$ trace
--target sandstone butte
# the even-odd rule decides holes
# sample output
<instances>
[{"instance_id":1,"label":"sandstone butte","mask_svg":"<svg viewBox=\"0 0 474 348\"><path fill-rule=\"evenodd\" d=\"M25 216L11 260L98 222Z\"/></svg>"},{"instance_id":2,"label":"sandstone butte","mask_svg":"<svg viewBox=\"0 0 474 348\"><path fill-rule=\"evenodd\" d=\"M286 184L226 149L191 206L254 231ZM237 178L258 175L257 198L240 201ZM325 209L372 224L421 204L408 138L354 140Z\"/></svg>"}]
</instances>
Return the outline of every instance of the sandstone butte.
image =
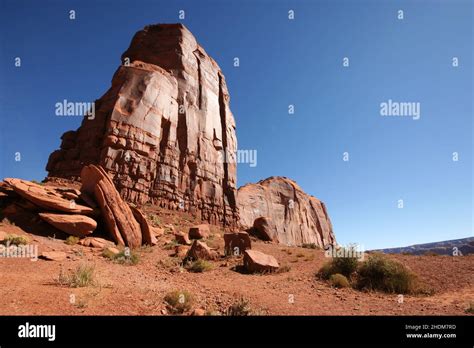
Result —
<instances>
[{"instance_id":1,"label":"sandstone butte","mask_svg":"<svg viewBox=\"0 0 474 348\"><path fill-rule=\"evenodd\" d=\"M140 204L148 202L172 209L179 209L190 212L211 223L235 226L239 220L236 199L236 164L225 160L223 154L235 154L237 147L234 118L229 107L229 95L224 76L217 64L198 43L190 31L181 24L160 24L148 26L135 34L129 47L122 55L122 62L113 77L111 87L95 104L95 117L86 117L76 131L63 133L61 147L50 155L47 166L48 177L79 179L82 167L89 164L100 165L113 177L113 181L121 196L129 202Z\"/></svg>"},{"instance_id":2,"label":"sandstone butte","mask_svg":"<svg viewBox=\"0 0 474 348\"><path fill-rule=\"evenodd\" d=\"M148 26L136 33L129 47L122 55L122 63L114 74L110 89L99 99L95 101L95 117L85 117L78 130L63 133L60 148L50 155L47 166L48 177L80 180L81 170L91 164L101 166L111 179L121 197L131 203L139 204L149 203L170 209L191 212L203 221L230 227L235 231L243 229L256 232L254 227L266 230L256 234L279 243L290 245L314 244L320 246L336 243L332 226L324 203L302 191L294 181L280 177L273 177L239 188L237 198L236 177L236 164L229 156L235 156L237 145L234 118L229 106L229 95L224 76L218 65L197 42L191 32L181 24L159 24ZM123 239L129 236L132 245L139 245L141 236L147 244L155 244L150 233L141 235L133 219L130 235L113 225L112 213L108 212L111 217L109 227L116 241L123 245ZM105 200L99 192L95 192L86 186L80 197L87 201L94 195ZM133 215L140 221L141 216L135 211ZM102 209L110 205L103 202ZM127 206L126 216L131 215ZM120 208L115 212L120 216Z\"/></svg>"}]
</instances>

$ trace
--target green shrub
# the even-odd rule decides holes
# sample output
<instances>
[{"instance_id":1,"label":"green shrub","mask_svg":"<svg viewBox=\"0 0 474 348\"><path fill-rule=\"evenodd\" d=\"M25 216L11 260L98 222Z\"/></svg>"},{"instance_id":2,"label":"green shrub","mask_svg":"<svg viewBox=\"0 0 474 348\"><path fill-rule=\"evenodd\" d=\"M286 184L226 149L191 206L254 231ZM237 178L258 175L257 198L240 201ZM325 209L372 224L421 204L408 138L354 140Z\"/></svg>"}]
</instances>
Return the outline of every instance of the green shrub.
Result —
<instances>
[{"instance_id":1,"label":"green shrub","mask_svg":"<svg viewBox=\"0 0 474 348\"><path fill-rule=\"evenodd\" d=\"M402 294L415 292L417 288L417 283L416 276L402 264L394 260L389 259L385 256L381 254L374 254L369 256L369 259L363 263L359 268L358 273L357 287L361 289L378 290L390 293L397 293Z\"/></svg>"},{"instance_id":2,"label":"green shrub","mask_svg":"<svg viewBox=\"0 0 474 348\"><path fill-rule=\"evenodd\" d=\"M66 285L70 287L84 287L95 284L94 277L95 279L94 272L94 266L84 264L77 267L76 270L67 275L63 274L61 269L57 282L61 285Z\"/></svg>"},{"instance_id":3,"label":"green shrub","mask_svg":"<svg viewBox=\"0 0 474 348\"><path fill-rule=\"evenodd\" d=\"M116 263L126 265L137 265L140 259L139 254L133 250L129 249L125 249L120 251L119 253L115 254L111 251L107 249L104 249L102 256L108 258Z\"/></svg>"},{"instance_id":4,"label":"green shrub","mask_svg":"<svg viewBox=\"0 0 474 348\"><path fill-rule=\"evenodd\" d=\"M74 245L78 243L80 239L78 237L74 236L69 236L65 241L66 244L70 245Z\"/></svg>"},{"instance_id":5,"label":"green shrub","mask_svg":"<svg viewBox=\"0 0 474 348\"><path fill-rule=\"evenodd\" d=\"M251 313L250 301L244 298L240 298L228 308L225 314L228 316L249 316Z\"/></svg>"},{"instance_id":6,"label":"green shrub","mask_svg":"<svg viewBox=\"0 0 474 348\"><path fill-rule=\"evenodd\" d=\"M357 257L334 257L332 260L324 264L317 274L323 279L328 280L332 274L341 274L348 278L350 278L352 274L356 271L359 263Z\"/></svg>"},{"instance_id":7,"label":"green shrub","mask_svg":"<svg viewBox=\"0 0 474 348\"><path fill-rule=\"evenodd\" d=\"M212 269L213 269L213 265L209 262L205 260L199 259L197 260L192 262L186 265L186 267L185 267L188 271L196 273L200 273L208 271Z\"/></svg>"},{"instance_id":8,"label":"green shrub","mask_svg":"<svg viewBox=\"0 0 474 348\"><path fill-rule=\"evenodd\" d=\"M345 288L350 286L350 284L348 280L344 275L337 273L335 274L334 274L329 277L329 281L332 286L338 288Z\"/></svg>"},{"instance_id":9,"label":"green shrub","mask_svg":"<svg viewBox=\"0 0 474 348\"><path fill-rule=\"evenodd\" d=\"M29 243L29 239L27 237L14 234L8 234L2 243L6 245L15 245L17 246L21 245L25 245Z\"/></svg>"},{"instance_id":10,"label":"green shrub","mask_svg":"<svg viewBox=\"0 0 474 348\"><path fill-rule=\"evenodd\" d=\"M167 294L164 298L165 301L168 305L170 309L173 313L183 313L190 310L192 305L193 299L192 294L185 290L183 291L177 290Z\"/></svg>"}]
</instances>

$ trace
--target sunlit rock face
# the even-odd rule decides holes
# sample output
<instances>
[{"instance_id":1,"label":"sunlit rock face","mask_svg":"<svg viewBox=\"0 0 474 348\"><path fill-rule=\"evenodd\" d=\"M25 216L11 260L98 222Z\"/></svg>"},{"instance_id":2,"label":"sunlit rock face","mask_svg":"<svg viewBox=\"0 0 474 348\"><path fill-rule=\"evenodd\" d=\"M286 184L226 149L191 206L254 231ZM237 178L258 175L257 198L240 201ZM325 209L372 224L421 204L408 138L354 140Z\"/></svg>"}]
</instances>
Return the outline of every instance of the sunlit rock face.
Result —
<instances>
[{"instance_id":1,"label":"sunlit rock face","mask_svg":"<svg viewBox=\"0 0 474 348\"><path fill-rule=\"evenodd\" d=\"M187 211L197 214L202 220L232 226L236 224L239 218L236 200L236 164L227 157L235 153L237 148L234 118L229 107L229 95L224 76L216 62L205 52L188 29L180 24L160 24L148 26L136 33L129 47L122 55L122 64L113 76L111 88L95 103L95 115L84 119L78 130L63 133L60 149L51 154L47 165L48 177L79 179L82 167L88 164L100 164L111 176L122 197L129 201L142 204L148 202L172 209Z\"/></svg>"}]
</instances>

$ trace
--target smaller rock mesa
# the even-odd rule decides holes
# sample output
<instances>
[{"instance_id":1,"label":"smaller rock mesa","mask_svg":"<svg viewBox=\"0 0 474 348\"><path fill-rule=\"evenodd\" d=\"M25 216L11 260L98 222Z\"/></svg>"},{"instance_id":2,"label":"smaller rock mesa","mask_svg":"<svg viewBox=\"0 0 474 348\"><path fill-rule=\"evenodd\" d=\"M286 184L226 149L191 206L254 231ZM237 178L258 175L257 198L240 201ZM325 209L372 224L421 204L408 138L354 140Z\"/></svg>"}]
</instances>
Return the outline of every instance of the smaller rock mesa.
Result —
<instances>
[{"instance_id":1,"label":"smaller rock mesa","mask_svg":"<svg viewBox=\"0 0 474 348\"><path fill-rule=\"evenodd\" d=\"M325 204L316 198L305 193L293 180L283 177L271 177L254 184L248 184L238 188L238 202L241 226L260 237L265 236L265 240L272 240L281 244L292 246L300 246L304 244L313 244L322 247L336 242L331 223ZM261 229L255 232L254 227Z\"/></svg>"}]
</instances>

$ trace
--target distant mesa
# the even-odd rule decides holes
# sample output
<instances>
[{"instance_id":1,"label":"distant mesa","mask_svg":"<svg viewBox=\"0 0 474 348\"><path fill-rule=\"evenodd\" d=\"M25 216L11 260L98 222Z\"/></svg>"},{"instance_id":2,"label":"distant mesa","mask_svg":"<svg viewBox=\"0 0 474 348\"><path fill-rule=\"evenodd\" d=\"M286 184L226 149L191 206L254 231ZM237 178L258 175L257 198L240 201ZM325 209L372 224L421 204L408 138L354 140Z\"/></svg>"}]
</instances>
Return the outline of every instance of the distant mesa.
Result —
<instances>
[{"instance_id":1,"label":"distant mesa","mask_svg":"<svg viewBox=\"0 0 474 348\"><path fill-rule=\"evenodd\" d=\"M465 255L474 254L474 237L465 238L445 241L413 245L405 247L391 248L372 250L372 252L381 252L389 254L404 254L423 255L436 254L441 255L460 256Z\"/></svg>"}]
</instances>

